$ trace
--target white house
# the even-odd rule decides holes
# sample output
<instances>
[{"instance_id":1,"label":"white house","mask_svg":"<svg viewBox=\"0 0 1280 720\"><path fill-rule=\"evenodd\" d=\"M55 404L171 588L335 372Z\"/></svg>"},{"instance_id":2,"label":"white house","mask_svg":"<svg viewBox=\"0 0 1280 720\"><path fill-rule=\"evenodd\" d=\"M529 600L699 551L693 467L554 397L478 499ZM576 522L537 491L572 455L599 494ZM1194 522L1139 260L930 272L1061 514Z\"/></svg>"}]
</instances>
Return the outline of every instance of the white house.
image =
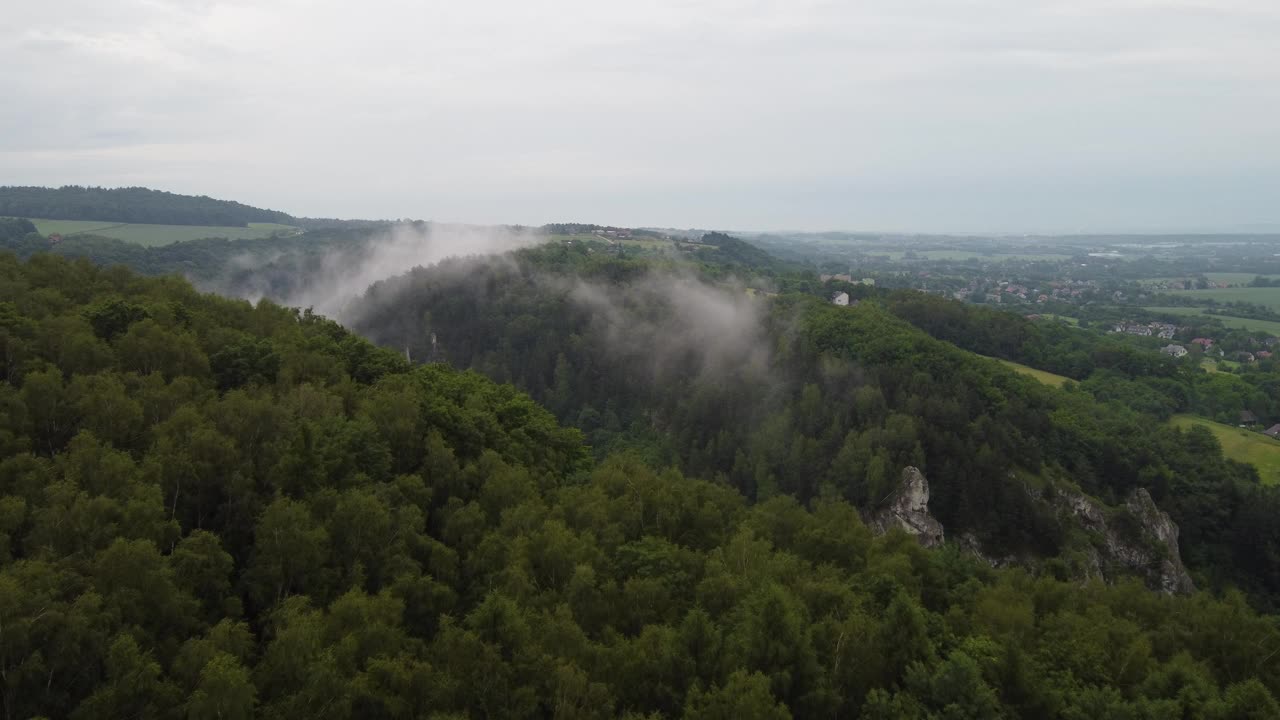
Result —
<instances>
[{"instance_id":1,"label":"white house","mask_svg":"<svg viewBox=\"0 0 1280 720\"><path fill-rule=\"evenodd\" d=\"M1162 352L1176 358L1184 357L1188 352L1184 346L1175 344L1171 344L1161 349Z\"/></svg>"},{"instance_id":2,"label":"white house","mask_svg":"<svg viewBox=\"0 0 1280 720\"><path fill-rule=\"evenodd\" d=\"M838 306L848 306L850 301L848 293L841 291L833 294L831 301L834 304Z\"/></svg>"}]
</instances>

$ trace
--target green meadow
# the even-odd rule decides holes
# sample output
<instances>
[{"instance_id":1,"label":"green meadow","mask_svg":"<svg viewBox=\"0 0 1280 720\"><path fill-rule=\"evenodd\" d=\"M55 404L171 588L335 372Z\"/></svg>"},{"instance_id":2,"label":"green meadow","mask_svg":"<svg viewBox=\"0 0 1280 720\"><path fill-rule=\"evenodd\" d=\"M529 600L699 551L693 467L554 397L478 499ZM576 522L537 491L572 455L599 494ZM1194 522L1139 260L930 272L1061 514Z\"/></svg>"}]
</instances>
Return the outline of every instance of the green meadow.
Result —
<instances>
[{"instance_id":1,"label":"green meadow","mask_svg":"<svg viewBox=\"0 0 1280 720\"><path fill-rule=\"evenodd\" d=\"M1204 313L1202 308L1192 307L1175 307L1145 307L1144 309L1150 312L1193 318L1207 317L1221 321L1226 327L1267 332L1280 337L1280 322L1218 315L1211 315Z\"/></svg>"},{"instance_id":2,"label":"green meadow","mask_svg":"<svg viewBox=\"0 0 1280 720\"><path fill-rule=\"evenodd\" d=\"M1173 425L1184 428L1197 424L1211 431L1221 444L1226 455L1232 459L1254 465L1257 469L1262 482L1269 485L1280 483L1280 440L1274 440L1254 430L1235 427L1211 421L1198 416L1181 414L1173 416L1170 421Z\"/></svg>"},{"instance_id":3,"label":"green meadow","mask_svg":"<svg viewBox=\"0 0 1280 720\"><path fill-rule=\"evenodd\" d=\"M1020 373L1027 375L1036 379L1043 383L1056 387L1060 387L1071 378L1037 369L1014 362L998 358L989 358L1007 366Z\"/></svg>"},{"instance_id":4,"label":"green meadow","mask_svg":"<svg viewBox=\"0 0 1280 720\"><path fill-rule=\"evenodd\" d=\"M91 235L111 238L150 247L159 246L203 238L258 239L266 238L280 232L295 233L300 231L292 226L272 223L251 223L246 227L115 223L108 221L56 220L31 218L40 234L47 235L56 233L64 236Z\"/></svg>"},{"instance_id":5,"label":"green meadow","mask_svg":"<svg viewBox=\"0 0 1280 720\"><path fill-rule=\"evenodd\" d=\"M1275 310L1280 310L1280 287L1234 287L1197 290L1169 291L1173 294L1184 297L1191 297L1199 299L1211 299L1220 303L1229 302L1246 302L1266 306Z\"/></svg>"},{"instance_id":6,"label":"green meadow","mask_svg":"<svg viewBox=\"0 0 1280 720\"><path fill-rule=\"evenodd\" d=\"M1205 274L1206 278L1213 282L1220 284L1237 285L1247 285L1259 275L1255 273L1221 272L1210 272ZM1267 275L1262 276L1268 279L1273 279L1277 276Z\"/></svg>"}]
</instances>

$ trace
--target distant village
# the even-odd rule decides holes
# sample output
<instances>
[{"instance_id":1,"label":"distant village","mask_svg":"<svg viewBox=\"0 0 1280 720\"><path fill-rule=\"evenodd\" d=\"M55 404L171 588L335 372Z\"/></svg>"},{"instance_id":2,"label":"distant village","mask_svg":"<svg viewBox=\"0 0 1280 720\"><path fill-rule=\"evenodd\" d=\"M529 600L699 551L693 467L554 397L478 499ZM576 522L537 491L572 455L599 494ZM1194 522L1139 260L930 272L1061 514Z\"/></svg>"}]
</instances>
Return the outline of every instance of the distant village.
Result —
<instances>
[{"instance_id":1,"label":"distant village","mask_svg":"<svg viewBox=\"0 0 1280 720\"><path fill-rule=\"evenodd\" d=\"M1251 363L1272 359L1275 345L1280 342L1280 338L1274 337L1258 338L1245 335L1245 337L1233 337L1231 347L1223 347L1212 337L1193 337L1181 344L1171 343L1161 348L1161 352L1175 358L1181 358L1191 353L1193 349L1207 356L1220 358L1240 363ZM1137 323L1124 321L1114 324L1109 331L1113 333L1172 340L1181 334L1189 333L1192 328L1164 322ZM1239 347L1242 343L1249 347ZM1027 316L1033 319L1037 316Z\"/></svg>"},{"instance_id":2,"label":"distant village","mask_svg":"<svg viewBox=\"0 0 1280 720\"><path fill-rule=\"evenodd\" d=\"M1091 280L1056 280L1045 283L1043 287L1030 287L1026 285L1006 280L990 281L972 280L967 287L954 291L951 296L958 300L991 304L1014 303L1043 303L1054 301L1071 303L1086 299L1092 299L1092 293L1098 289L1098 282Z\"/></svg>"}]
</instances>

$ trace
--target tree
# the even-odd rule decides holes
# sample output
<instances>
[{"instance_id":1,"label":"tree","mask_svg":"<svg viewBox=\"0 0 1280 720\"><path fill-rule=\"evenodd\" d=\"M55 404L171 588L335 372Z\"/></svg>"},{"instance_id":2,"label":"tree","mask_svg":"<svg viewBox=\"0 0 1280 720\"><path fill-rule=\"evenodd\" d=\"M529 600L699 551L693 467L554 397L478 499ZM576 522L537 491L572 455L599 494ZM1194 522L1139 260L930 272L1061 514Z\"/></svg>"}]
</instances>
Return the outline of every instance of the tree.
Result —
<instances>
[{"instance_id":1,"label":"tree","mask_svg":"<svg viewBox=\"0 0 1280 720\"><path fill-rule=\"evenodd\" d=\"M255 529L254 554L250 561L246 577L252 596L261 607L268 607L279 602L290 594L307 591L318 583L317 574L328 552L328 533L314 522L305 504L281 497L266 507Z\"/></svg>"},{"instance_id":2,"label":"tree","mask_svg":"<svg viewBox=\"0 0 1280 720\"><path fill-rule=\"evenodd\" d=\"M142 405L129 396L128 390L117 374L103 374L75 377L66 390L75 414L79 419L80 427L120 448L130 449L134 446L143 423Z\"/></svg>"},{"instance_id":3,"label":"tree","mask_svg":"<svg viewBox=\"0 0 1280 720\"><path fill-rule=\"evenodd\" d=\"M202 378L208 374L209 361L192 337L187 333L175 332L160 325L154 320L147 318L131 325L128 330L116 343L121 363L124 368L141 374L160 373L167 379L188 375Z\"/></svg>"},{"instance_id":4,"label":"tree","mask_svg":"<svg viewBox=\"0 0 1280 720\"><path fill-rule=\"evenodd\" d=\"M695 688L690 694L683 715L691 720L788 720L792 716L785 706L774 698L770 692L770 680L762 674L737 671L731 674L724 685L705 691Z\"/></svg>"},{"instance_id":5,"label":"tree","mask_svg":"<svg viewBox=\"0 0 1280 720\"><path fill-rule=\"evenodd\" d=\"M61 373L51 370L27 374L22 385L21 399L26 409L31 434L38 450L50 455L63 446L70 437L75 420L71 399L65 387Z\"/></svg>"},{"instance_id":6,"label":"tree","mask_svg":"<svg viewBox=\"0 0 1280 720\"><path fill-rule=\"evenodd\" d=\"M257 694L248 672L235 657L225 653L219 653L201 670L199 684L186 703L186 715L189 720L247 720L252 718Z\"/></svg>"},{"instance_id":7,"label":"tree","mask_svg":"<svg viewBox=\"0 0 1280 720\"><path fill-rule=\"evenodd\" d=\"M197 529L178 543L169 558L177 586L199 600L202 605L206 619L212 621L227 615L234 617L239 614L239 599L232 595L231 576L234 569L234 560L222 547L218 537L211 532Z\"/></svg>"},{"instance_id":8,"label":"tree","mask_svg":"<svg viewBox=\"0 0 1280 720\"><path fill-rule=\"evenodd\" d=\"M105 663L105 682L71 714L71 718L133 717L143 719L164 717L167 709L177 705L176 689L161 678L160 666L149 654L142 651L135 640L128 635L120 635L112 642Z\"/></svg>"}]
</instances>

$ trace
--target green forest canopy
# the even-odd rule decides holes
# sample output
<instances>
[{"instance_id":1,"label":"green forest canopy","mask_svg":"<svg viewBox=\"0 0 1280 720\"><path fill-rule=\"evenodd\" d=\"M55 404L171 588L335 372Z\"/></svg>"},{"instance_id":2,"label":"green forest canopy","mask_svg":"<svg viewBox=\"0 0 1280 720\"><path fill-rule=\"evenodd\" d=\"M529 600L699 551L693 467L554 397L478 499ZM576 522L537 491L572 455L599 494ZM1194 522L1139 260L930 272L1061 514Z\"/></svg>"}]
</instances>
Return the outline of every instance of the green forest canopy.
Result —
<instances>
[{"instance_id":1,"label":"green forest canopy","mask_svg":"<svg viewBox=\"0 0 1280 720\"><path fill-rule=\"evenodd\" d=\"M1162 596L1130 583L1108 586L989 569L954 548L927 551L900 532L873 539L851 504L820 496L806 507L782 495L750 507L733 489L618 457L593 464L577 430L567 429L515 389L440 365L413 367L324 319L284 308L200 295L185 283L41 255L25 263L0 256L0 445L0 628L0 679L5 717L607 717L772 718L801 717L1272 717L1278 713L1280 628L1237 595Z\"/></svg>"}]
</instances>

